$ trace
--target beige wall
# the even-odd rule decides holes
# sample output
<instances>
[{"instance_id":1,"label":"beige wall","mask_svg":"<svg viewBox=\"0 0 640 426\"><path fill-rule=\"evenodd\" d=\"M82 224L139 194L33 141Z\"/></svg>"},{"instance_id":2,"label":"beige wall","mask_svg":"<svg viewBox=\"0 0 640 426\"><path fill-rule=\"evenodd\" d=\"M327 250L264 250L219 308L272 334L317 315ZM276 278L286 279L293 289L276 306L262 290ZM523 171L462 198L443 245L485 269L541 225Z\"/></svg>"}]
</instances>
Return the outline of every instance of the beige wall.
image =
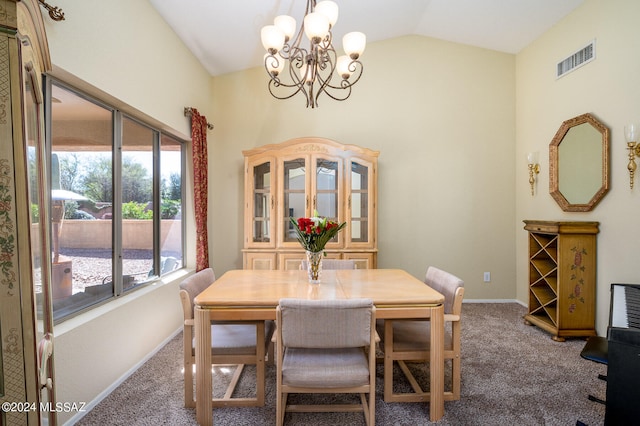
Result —
<instances>
[{"instance_id":1,"label":"beige wall","mask_svg":"<svg viewBox=\"0 0 640 426\"><path fill-rule=\"evenodd\" d=\"M609 284L616 282L640 282L634 255L639 251L640 225L637 219L640 208L639 184L631 191L626 166L628 161L623 127L628 121L640 122L640 41L637 18L640 14L640 3L635 0L587 0L582 6L517 55L516 64L517 86L517 146L515 158L516 172L516 218L514 226L516 236L517 294L519 300L527 301L527 244L522 219L599 221L598 249L597 328L601 335L605 334L609 313ZM564 213L548 193L549 175L548 146L563 121L586 112L594 114L610 129L611 148L610 153L610 191L591 213ZM557 80L555 76L555 64L596 38L596 60ZM532 198L528 191L526 156L528 151L539 151L541 167L536 195Z\"/></svg>"},{"instance_id":2,"label":"beige wall","mask_svg":"<svg viewBox=\"0 0 640 426\"><path fill-rule=\"evenodd\" d=\"M242 230L243 162L242 150L303 136L318 136L379 150L379 268L404 268L418 277L423 277L428 265L434 265L449 270L463 278L469 299L515 299L514 167L515 143L515 56L417 36L410 36L369 44L362 58L365 71L349 100L340 103L323 96L317 109L306 109L302 97L279 102L269 95L264 69L258 68L214 78L213 99L213 118L218 125L212 133L211 170L210 180L213 184L212 210L209 218L211 261L218 272L241 267ZM491 284L482 283L483 271L492 272Z\"/></svg>"},{"instance_id":3,"label":"beige wall","mask_svg":"<svg viewBox=\"0 0 640 426\"><path fill-rule=\"evenodd\" d=\"M640 121L639 47L636 19L640 6L635 0L590 0L517 56L414 36L370 44L362 57L366 69L350 100L341 103L323 97L317 110L306 109L301 98L277 102L267 93L265 72L260 68L211 78L147 3L116 0L109 2L58 0L68 19L60 24L46 20L52 60L60 73L70 73L187 136L190 128L181 111L184 106L197 107L217 127L209 133L210 187L210 211L209 222L211 261L218 274L241 266L242 230L242 150L303 136L320 136L380 150L379 183L379 267L403 267L420 278L430 264L455 272L465 280L468 299L527 299L527 254L522 219L600 220L598 279L598 329L603 334L608 316L608 283L619 281L638 282L629 254L636 254L640 225L634 220L640 206L639 188L629 191L622 126L630 120ZM58 399L65 402L92 401L137 364L179 327L180 319L176 280L147 289L56 327L56 367ZM563 120L585 112L593 112L611 128L611 191L592 213L563 213L548 194L548 144ZM555 63L596 37L597 60L556 82L554 75ZM529 195L525 153L539 150L542 169L534 198ZM193 236L193 214L189 208L187 234ZM492 272L492 283L482 284L482 272ZM187 265L194 265L191 244L187 251ZM164 312L158 323L155 312Z\"/></svg>"},{"instance_id":4,"label":"beige wall","mask_svg":"<svg viewBox=\"0 0 640 426\"><path fill-rule=\"evenodd\" d=\"M56 23L45 17L46 27L55 74L74 84L82 81L94 87L81 87L93 92L108 92L113 98L109 101L120 102L144 113L151 124L165 123L176 136L188 138L190 131L189 120L182 115L184 106L194 107L208 115L211 78L147 1L114 0L109 2L57 0L55 4L64 10L66 21ZM185 271L178 271L162 281L84 314L55 327L55 367L57 399L62 402L95 402L137 367L181 327L182 315L178 294L178 284L185 276ZM193 207L186 210L187 236L194 233ZM193 245L188 244L185 255L186 264L192 268L195 264ZM59 421L64 424L75 413L59 413ZM192 189L188 185L186 203L192 205ZM190 171L184 181L192 181Z\"/></svg>"},{"instance_id":5,"label":"beige wall","mask_svg":"<svg viewBox=\"0 0 640 426\"><path fill-rule=\"evenodd\" d=\"M65 20L57 23L45 17L46 30L49 41L52 61L55 67L61 68L129 105L145 113L185 135L190 135L189 123L183 114L183 106L193 106L206 115L209 108L209 75L171 29L147 1L111 0L107 2L92 1L60 0L55 4L65 12Z\"/></svg>"}]
</instances>

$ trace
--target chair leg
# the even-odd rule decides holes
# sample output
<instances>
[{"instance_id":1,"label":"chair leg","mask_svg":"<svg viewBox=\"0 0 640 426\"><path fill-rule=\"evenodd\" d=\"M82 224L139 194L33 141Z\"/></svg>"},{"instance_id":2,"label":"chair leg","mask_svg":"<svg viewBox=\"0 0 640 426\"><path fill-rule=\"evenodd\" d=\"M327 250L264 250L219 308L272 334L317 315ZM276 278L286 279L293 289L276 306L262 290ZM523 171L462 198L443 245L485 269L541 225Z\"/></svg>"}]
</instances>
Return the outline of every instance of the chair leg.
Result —
<instances>
[{"instance_id":1,"label":"chair leg","mask_svg":"<svg viewBox=\"0 0 640 426\"><path fill-rule=\"evenodd\" d=\"M184 406L190 408L195 408L194 381L194 369L195 359L193 353L192 341L193 335L193 327L185 325L183 328L183 355L184 377L183 384L184 382Z\"/></svg>"},{"instance_id":2,"label":"chair leg","mask_svg":"<svg viewBox=\"0 0 640 426\"><path fill-rule=\"evenodd\" d=\"M267 364L270 365L274 365L274 346L273 342L271 342L268 347L266 359L267 359Z\"/></svg>"},{"instance_id":3,"label":"chair leg","mask_svg":"<svg viewBox=\"0 0 640 426\"><path fill-rule=\"evenodd\" d=\"M264 342L265 342L265 323L263 322L256 326L256 397L258 406L264 406L265 398L265 358L266 354ZM272 342L269 342L269 346L272 346Z\"/></svg>"},{"instance_id":4,"label":"chair leg","mask_svg":"<svg viewBox=\"0 0 640 426\"><path fill-rule=\"evenodd\" d=\"M459 400L461 391L461 360L459 354L455 354L452 360L452 396L453 400Z\"/></svg>"},{"instance_id":5,"label":"chair leg","mask_svg":"<svg viewBox=\"0 0 640 426\"><path fill-rule=\"evenodd\" d=\"M276 425L281 426L284 424L284 420L286 413L286 409L288 394L286 393L279 394L279 391L277 396L276 419Z\"/></svg>"},{"instance_id":6,"label":"chair leg","mask_svg":"<svg viewBox=\"0 0 640 426\"><path fill-rule=\"evenodd\" d=\"M184 403L185 407L191 408L195 408L195 402L193 384L193 364L190 359L185 359L184 364Z\"/></svg>"},{"instance_id":7,"label":"chair leg","mask_svg":"<svg viewBox=\"0 0 640 426\"><path fill-rule=\"evenodd\" d=\"M258 358L256 366L256 390L257 406L264 406L265 400L265 368L264 353L262 359Z\"/></svg>"},{"instance_id":8,"label":"chair leg","mask_svg":"<svg viewBox=\"0 0 640 426\"><path fill-rule=\"evenodd\" d=\"M268 346L267 355L267 364L270 365L274 365L275 363L275 353L276 337L276 333L274 333L270 342Z\"/></svg>"},{"instance_id":9,"label":"chair leg","mask_svg":"<svg viewBox=\"0 0 640 426\"><path fill-rule=\"evenodd\" d=\"M375 426L375 395L371 393L368 393L369 398L367 401L367 394L360 394L362 407L363 407L363 411L365 419L365 424L368 426Z\"/></svg>"},{"instance_id":10,"label":"chair leg","mask_svg":"<svg viewBox=\"0 0 640 426\"><path fill-rule=\"evenodd\" d=\"M282 395L280 395L279 389L278 389L276 397L276 426L280 426L283 424L282 419Z\"/></svg>"}]
</instances>

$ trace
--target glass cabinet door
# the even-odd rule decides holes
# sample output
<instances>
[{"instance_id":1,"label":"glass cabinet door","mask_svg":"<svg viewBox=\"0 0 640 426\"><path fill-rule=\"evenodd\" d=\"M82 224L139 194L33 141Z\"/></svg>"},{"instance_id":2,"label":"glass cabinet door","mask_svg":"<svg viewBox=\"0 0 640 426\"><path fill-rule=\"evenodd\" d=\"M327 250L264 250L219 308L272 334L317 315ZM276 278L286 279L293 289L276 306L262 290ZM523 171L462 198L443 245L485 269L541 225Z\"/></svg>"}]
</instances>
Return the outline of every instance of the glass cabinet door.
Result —
<instances>
[{"instance_id":1,"label":"glass cabinet door","mask_svg":"<svg viewBox=\"0 0 640 426\"><path fill-rule=\"evenodd\" d=\"M252 184L248 207L250 212L251 224L250 228L249 243L252 246L260 246L273 247L275 242L272 234L275 203L273 190L274 162L270 159L267 160L263 159L253 164L250 164L248 168L249 178Z\"/></svg>"},{"instance_id":2,"label":"glass cabinet door","mask_svg":"<svg viewBox=\"0 0 640 426\"><path fill-rule=\"evenodd\" d=\"M328 219L339 222L343 221L342 207L340 203L340 194L342 191L342 160L334 158L328 158L314 157L312 161L314 165L314 170L312 186L313 190L312 200L312 212L317 209L319 216L328 218ZM335 246L340 241L342 241L342 232L339 232L337 238L328 243L328 247Z\"/></svg>"},{"instance_id":3,"label":"glass cabinet door","mask_svg":"<svg viewBox=\"0 0 640 426\"><path fill-rule=\"evenodd\" d=\"M283 242L297 242L296 236L289 218L308 217L311 213L309 209L309 195L307 192L307 158L303 157L283 161L283 183L282 181L283 195L282 234Z\"/></svg>"},{"instance_id":4,"label":"glass cabinet door","mask_svg":"<svg viewBox=\"0 0 640 426\"><path fill-rule=\"evenodd\" d=\"M360 160L352 160L350 166L350 193L348 201L349 207L348 231L349 241L356 246L367 246L372 245L374 218L371 217L373 210L373 201L371 191L373 179L373 171L370 163Z\"/></svg>"},{"instance_id":5,"label":"glass cabinet door","mask_svg":"<svg viewBox=\"0 0 640 426\"><path fill-rule=\"evenodd\" d=\"M315 160L315 174L313 206L314 210L317 210L320 216L328 218L332 220L338 220L338 208L339 190L338 192L339 182L338 161L319 158Z\"/></svg>"}]
</instances>

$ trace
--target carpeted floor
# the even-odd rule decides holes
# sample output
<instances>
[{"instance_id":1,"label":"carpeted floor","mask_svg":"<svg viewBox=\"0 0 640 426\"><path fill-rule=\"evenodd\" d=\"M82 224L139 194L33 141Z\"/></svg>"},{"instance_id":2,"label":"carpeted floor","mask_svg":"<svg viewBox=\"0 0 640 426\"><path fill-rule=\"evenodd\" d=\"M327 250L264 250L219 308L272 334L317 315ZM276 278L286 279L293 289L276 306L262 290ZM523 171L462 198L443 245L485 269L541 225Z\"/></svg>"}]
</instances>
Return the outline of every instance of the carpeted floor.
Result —
<instances>
[{"instance_id":1,"label":"carpeted floor","mask_svg":"<svg viewBox=\"0 0 640 426\"><path fill-rule=\"evenodd\" d=\"M438 425L575 425L578 420L589 426L603 425L604 406L586 399L589 393L604 398L606 384L596 376L606 373L606 367L583 359L579 355L585 339L571 339L561 343L553 341L549 335L536 327L524 325L522 318L527 309L515 303L503 304L485 304L465 303L463 307L462 338L462 393L460 401L445 402L445 415ZM182 338L181 333L76 424L84 426L95 425L196 425L195 410L183 407ZM383 370L380 364L377 371L376 425L414 426L434 424L428 420L428 403L385 403L382 398ZM215 408L213 418L216 425L273 425L275 421L275 366L268 366L266 404L258 408ZM301 413L286 415L286 425L365 425L362 413ZM238 392L253 392L254 374L247 366ZM419 375L423 381L429 376L423 366ZM220 382L221 371L217 370L214 381ZM398 377L399 387L405 386ZM224 387L220 386L213 391L218 392Z\"/></svg>"}]
</instances>

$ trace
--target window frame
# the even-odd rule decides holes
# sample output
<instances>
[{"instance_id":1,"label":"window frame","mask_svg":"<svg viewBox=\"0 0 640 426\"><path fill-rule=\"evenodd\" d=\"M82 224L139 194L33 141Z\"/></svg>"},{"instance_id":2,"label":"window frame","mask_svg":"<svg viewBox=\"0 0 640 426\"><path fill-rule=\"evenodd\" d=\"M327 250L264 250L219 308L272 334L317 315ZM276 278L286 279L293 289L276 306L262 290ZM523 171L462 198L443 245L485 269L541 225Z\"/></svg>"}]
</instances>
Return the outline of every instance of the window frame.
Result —
<instances>
[{"instance_id":1,"label":"window frame","mask_svg":"<svg viewBox=\"0 0 640 426\"><path fill-rule=\"evenodd\" d=\"M188 141L173 131L169 131L168 126L148 119L144 114L112 98L107 93L103 96L96 95L67 82L63 79L51 74L43 74L46 159L50 171L53 150L52 131L52 86L55 85L83 99L111 112L112 136L111 146L112 172L112 265L113 288L110 296L56 318L54 313L54 325L116 300L135 291L157 282L168 273L162 273L161 266L162 248L161 244L162 198L161 188L162 178L162 141L165 136L180 145L180 234L181 238L180 245L181 254L180 265L176 270L186 268L186 224L185 213L186 180L186 161ZM123 289L123 263L122 172L123 122L125 118L148 129L153 133L152 150L152 180L153 238L152 250L153 268L157 273L148 279L127 289ZM52 176L48 175L46 181L46 188L42 188L46 193L47 202L51 204L51 188ZM51 235L52 227L49 223L48 231Z\"/></svg>"}]
</instances>

